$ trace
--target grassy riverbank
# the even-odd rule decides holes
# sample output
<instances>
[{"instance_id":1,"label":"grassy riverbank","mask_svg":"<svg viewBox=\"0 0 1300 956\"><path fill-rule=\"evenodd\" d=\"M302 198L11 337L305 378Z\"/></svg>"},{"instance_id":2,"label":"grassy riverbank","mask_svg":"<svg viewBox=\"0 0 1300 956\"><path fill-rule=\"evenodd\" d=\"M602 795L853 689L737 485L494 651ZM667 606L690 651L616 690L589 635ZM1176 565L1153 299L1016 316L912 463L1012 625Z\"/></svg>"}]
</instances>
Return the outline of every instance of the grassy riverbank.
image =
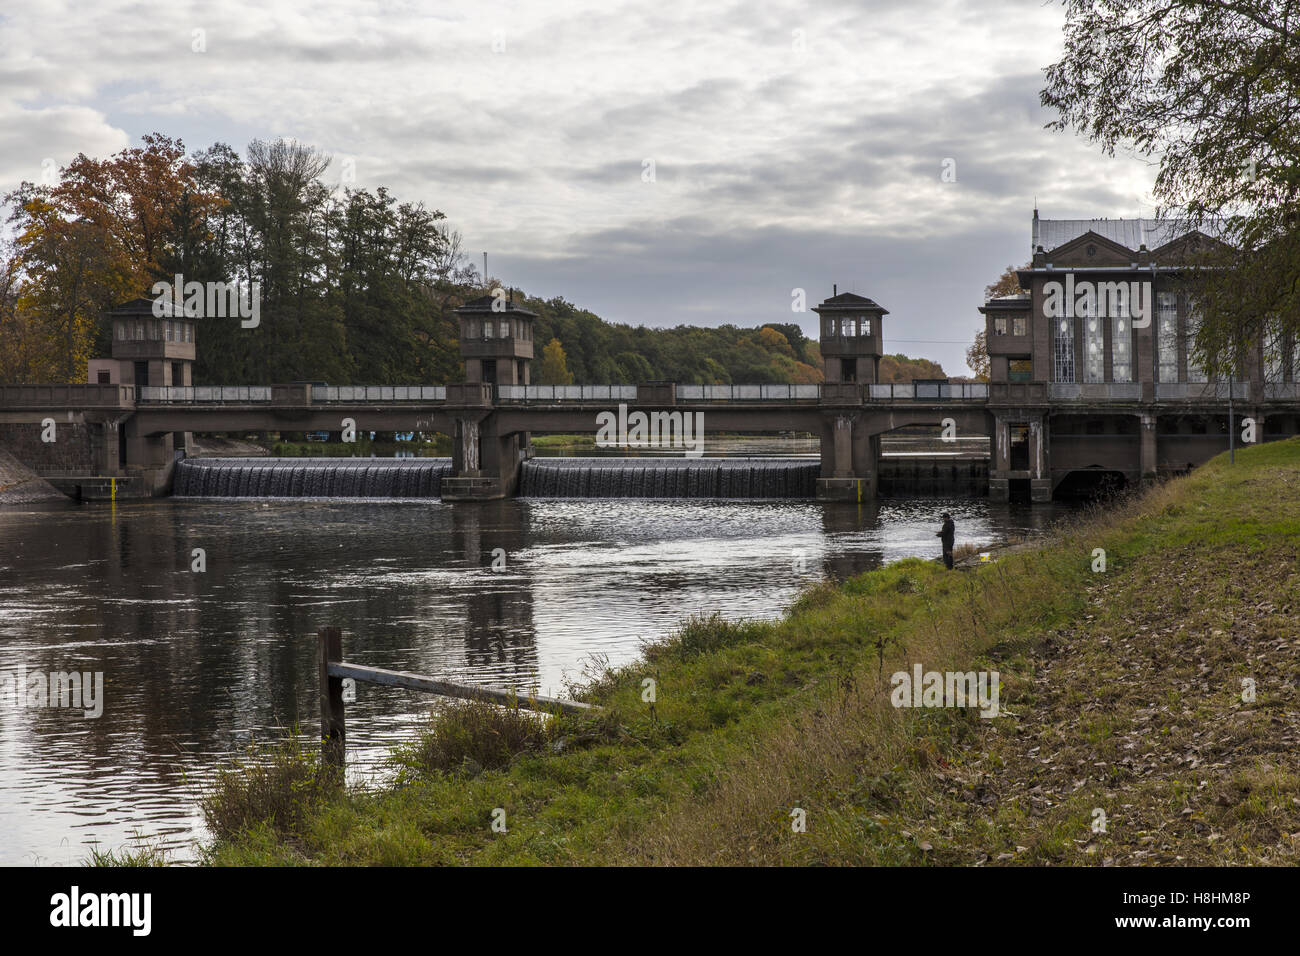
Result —
<instances>
[{"instance_id":1,"label":"grassy riverbank","mask_svg":"<svg viewBox=\"0 0 1300 956\"><path fill-rule=\"evenodd\" d=\"M737 625L697 619L630 668L598 676L580 696L607 709L598 720L561 719L539 728L522 715L453 706L432 724L425 741L403 752L399 784L376 793L341 792L319 771L312 753L288 749L262 768L231 771L206 802L219 839L205 854L213 864L640 864L973 864L1294 863L1300 860L1300 564L1300 443L1292 441L1239 451L1235 467L1220 458L1184 478L1080 520L1037 549L1019 550L965 571L946 572L937 563L911 560L806 593L781 622ZM919 663L926 670L998 670L1001 716L982 720L974 709L892 707L889 675ZM806 832L791 831L795 807L806 813ZM646 679L655 681L656 703L642 701ZM1106 571L1094 572L1095 549L1105 549ZM495 809L504 810L505 833L492 830ZM1254 680L1255 700L1242 701L1245 679Z\"/></svg>"}]
</instances>

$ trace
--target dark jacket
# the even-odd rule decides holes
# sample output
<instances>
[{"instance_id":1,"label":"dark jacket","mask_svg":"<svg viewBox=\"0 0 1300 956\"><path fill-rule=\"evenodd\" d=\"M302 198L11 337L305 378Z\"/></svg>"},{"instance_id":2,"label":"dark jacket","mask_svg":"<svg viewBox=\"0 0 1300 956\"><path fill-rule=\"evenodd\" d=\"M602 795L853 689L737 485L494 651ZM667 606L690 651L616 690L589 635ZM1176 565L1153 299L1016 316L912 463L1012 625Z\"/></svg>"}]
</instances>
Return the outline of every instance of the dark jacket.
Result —
<instances>
[{"instance_id":1,"label":"dark jacket","mask_svg":"<svg viewBox=\"0 0 1300 956\"><path fill-rule=\"evenodd\" d=\"M941 538L941 542L944 550L949 551L953 549L955 537L955 524L950 518L943 523L941 531L935 535Z\"/></svg>"}]
</instances>

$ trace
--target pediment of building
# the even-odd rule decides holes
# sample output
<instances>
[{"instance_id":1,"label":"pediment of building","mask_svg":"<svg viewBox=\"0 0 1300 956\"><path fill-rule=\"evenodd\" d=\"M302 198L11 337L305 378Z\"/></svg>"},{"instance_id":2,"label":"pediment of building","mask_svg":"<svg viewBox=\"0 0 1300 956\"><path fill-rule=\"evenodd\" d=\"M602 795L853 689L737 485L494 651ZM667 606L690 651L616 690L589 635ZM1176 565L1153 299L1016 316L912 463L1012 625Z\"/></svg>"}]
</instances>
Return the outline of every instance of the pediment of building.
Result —
<instances>
[{"instance_id":1,"label":"pediment of building","mask_svg":"<svg viewBox=\"0 0 1300 956\"><path fill-rule=\"evenodd\" d=\"M1048 261L1052 263L1054 268L1100 266L1108 267L1128 265L1136 260L1136 251L1128 249L1119 243L1090 231L1046 253Z\"/></svg>"}]
</instances>

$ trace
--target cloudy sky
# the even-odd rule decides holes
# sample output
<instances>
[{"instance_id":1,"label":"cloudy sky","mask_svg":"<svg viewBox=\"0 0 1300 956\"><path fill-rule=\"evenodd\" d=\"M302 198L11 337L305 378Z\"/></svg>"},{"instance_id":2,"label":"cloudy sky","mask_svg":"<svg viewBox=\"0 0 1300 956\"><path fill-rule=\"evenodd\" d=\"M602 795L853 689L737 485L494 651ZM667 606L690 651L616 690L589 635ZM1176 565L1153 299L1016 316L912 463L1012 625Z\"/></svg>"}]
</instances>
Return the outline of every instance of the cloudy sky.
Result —
<instances>
[{"instance_id":1,"label":"cloudy sky","mask_svg":"<svg viewBox=\"0 0 1300 956\"><path fill-rule=\"evenodd\" d=\"M491 274L543 297L560 295L613 321L652 325L790 322L815 335L814 314L791 312L792 290L804 288L811 306L838 288L868 294L887 308L887 348L939 359L950 374L964 374L964 349L978 327L982 290L1005 266L1028 258L1033 202L1045 219L1150 215L1151 167L1131 158L1108 159L1077 137L1043 129L1051 117L1037 105L1043 68L1060 54L1060 3L1040 0L872 0L810 3L709 0L547 0L533 3L226 0L218 4L116 0L42 0L0 13L0 191L77 155L107 156L154 130L180 137L192 151L222 140L241 149L253 138L293 137L333 154L336 179L350 159L358 186L388 185L397 195L444 211L478 264L487 250Z\"/></svg>"}]
</instances>

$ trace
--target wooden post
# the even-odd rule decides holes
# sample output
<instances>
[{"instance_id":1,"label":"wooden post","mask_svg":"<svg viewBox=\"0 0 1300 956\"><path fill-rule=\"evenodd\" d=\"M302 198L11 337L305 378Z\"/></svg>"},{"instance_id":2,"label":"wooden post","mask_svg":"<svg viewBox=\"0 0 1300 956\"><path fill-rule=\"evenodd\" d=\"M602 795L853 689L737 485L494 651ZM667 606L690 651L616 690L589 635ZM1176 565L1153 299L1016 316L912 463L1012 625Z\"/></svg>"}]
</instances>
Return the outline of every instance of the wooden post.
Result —
<instances>
[{"instance_id":1,"label":"wooden post","mask_svg":"<svg viewBox=\"0 0 1300 956\"><path fill-rule=\"evenodd\" d=\"M330 675L330 664L342 661L342 630L334 626L318 630L319 687L321 715L322 756L327 766L343 769L345 750L345 722L343 696L343 677Z\"/></svg>"}]
</instances>

